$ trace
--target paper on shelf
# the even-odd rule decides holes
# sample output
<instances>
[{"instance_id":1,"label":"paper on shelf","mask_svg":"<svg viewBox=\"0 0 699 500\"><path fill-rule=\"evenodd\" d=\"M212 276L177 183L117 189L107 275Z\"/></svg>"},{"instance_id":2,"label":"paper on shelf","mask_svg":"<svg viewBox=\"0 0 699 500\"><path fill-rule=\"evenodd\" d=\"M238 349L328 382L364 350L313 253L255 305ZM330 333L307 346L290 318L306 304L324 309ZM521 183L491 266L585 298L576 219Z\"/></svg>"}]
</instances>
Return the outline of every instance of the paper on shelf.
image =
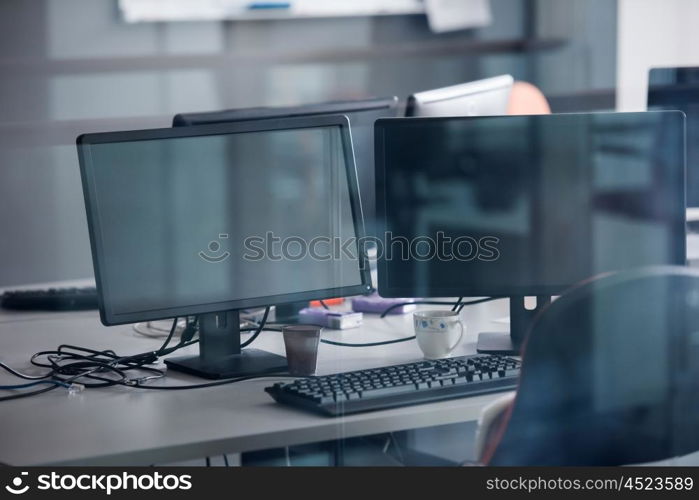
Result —
<instances>
[{"instance_id":1,"label":"paper on shelf","mask_svg":"<svg viewBox=\"0 0 699 500\"><path fill-rule=\"evenodd\" d=\"M489 25L492 19L490 5L490 0L425 0L425 7L429 25L431 30L435 32L442 32L463 29L481 27Z\"/></svg>"}]
</instances>

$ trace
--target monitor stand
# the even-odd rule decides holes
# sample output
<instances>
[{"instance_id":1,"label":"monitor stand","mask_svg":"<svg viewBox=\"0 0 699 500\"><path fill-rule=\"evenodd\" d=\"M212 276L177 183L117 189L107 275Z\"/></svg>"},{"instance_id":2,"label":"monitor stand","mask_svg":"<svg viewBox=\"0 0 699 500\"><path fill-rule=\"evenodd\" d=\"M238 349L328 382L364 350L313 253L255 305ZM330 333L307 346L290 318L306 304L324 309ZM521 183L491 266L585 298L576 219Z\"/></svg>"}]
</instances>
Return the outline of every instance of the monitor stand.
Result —
<instances>
[{"instance_id":1,"label":"monitor stand","mask_svg":"<svg viewBox=\"0 0 699 500\"><path fill-rule=\"evenodd\" d=\"M512 296L509 298L510 306L510 330L509 334L505 332L485 332L479 334L477 345L477 352L487 354L519 355L522 342L529 329L534 318L539 312L551 302L551 296L536 296L537 303L535 309L525 309L524 296Z\"/></svg>"},{"instance_id":2,"label":"monitor stand","mask_svg":"<svg viewBox=\"0 0 699 500\"><path fill-rule=\"evenodd\" d=\"M220 379L287 371L286 358L281 356L257 349L246 348L241 350L240 333L240 316L238 310L233 310L201 315L198 317L199 323L199 356L167 358L165 362L170 369L209 379Z\"/></svg>"}]
</instances>

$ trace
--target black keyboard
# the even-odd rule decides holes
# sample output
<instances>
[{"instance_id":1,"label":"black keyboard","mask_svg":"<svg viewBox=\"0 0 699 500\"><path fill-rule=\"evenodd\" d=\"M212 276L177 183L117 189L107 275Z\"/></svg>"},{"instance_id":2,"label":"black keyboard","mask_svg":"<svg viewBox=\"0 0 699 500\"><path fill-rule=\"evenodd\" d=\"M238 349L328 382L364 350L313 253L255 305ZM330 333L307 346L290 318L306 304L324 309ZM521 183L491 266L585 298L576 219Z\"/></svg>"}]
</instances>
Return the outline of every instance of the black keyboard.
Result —
<instances>
[{"instance_id":1,"label":"black keyboard","mask_svg":"<svg viewBox=\"0 0 699 500\"><path fill-rule=\"evenodd\" d=\"M0 304L4 309L23 310L61 311L98 309L97 292L95 287L81 287L79 288L56 288L32 290L18 290L5 292L0 299Z\"/></svg>"},{"instance_id":2,"label":"black keyboard","mask_svg":"<svg viewBox=\"0 0 699 500\"><path fill-rule=\"evenodd\" d=\"M498 355L478 354L438 360L427 360L407 364L300 379L289 383L278 383L265 389L277 402L328 415L335 416L432 402L515 389L519 375L520 361L514 358Z\"/></svg>"}]
</instances>

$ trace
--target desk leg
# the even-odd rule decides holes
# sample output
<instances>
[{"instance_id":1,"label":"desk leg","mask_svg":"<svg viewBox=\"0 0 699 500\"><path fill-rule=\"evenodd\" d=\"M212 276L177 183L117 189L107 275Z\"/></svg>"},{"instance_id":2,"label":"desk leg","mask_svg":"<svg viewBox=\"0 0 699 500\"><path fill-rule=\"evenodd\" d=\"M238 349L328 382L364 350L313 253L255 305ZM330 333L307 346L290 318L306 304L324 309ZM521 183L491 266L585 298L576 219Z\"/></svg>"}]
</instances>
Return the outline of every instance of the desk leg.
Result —
<instances>
[{"instance_id":1,"label":"desk leg","mask_svg":"<svg viewBox=\"0 0 699 500\"><path fill-rule=\"evenodd\" d=\"M242 464L241 458L241 454L239 453L226 453L225 456L227 460L227 464L225 465L232 467L240 467Z\"/></svg>"},{"instance_id":2,"label":"desk leg","mask_svg":"<svg viewBox=\"0 0 699 500\"><path fill-rule=\"evenodd\" d=\"M334 440L332 445L333 461L333 466L338 467L344 466L344 454L345 448L343 439Z\"/></svg>"}]
</instances>

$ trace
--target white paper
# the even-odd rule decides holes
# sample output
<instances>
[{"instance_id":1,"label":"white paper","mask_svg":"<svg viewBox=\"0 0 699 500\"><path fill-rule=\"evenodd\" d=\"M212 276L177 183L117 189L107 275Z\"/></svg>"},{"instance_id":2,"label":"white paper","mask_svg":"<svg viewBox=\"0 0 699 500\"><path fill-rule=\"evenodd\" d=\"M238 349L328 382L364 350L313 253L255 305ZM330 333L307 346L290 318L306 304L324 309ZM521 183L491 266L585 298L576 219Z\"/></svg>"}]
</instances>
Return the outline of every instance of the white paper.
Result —
<instances>
[{"instance_id":1,"label":"white paper","mask_svg":"<svg viewBox=\"0 0 699 500\"><path fill-rule=\"evenodd\" d=\"M119 6L126 22L191 21L238 19L280 19L298 17L328 17L401 14L425 12L422 0L119 0ZM265 4L286 4L285 8L252 8Z\"/></svg>"},{"instance_id":2,"label":"white paper","mask_svg":"<svg viewBox=\"0 0 699 500\"><path fill-rule=\"evenodd\" d=\"M425 7L430 28L434 32L441 32L480 27L486 26L490 24L492 19L490 5L490 0L425 0Z\"/></svg>"}]
</instances>

